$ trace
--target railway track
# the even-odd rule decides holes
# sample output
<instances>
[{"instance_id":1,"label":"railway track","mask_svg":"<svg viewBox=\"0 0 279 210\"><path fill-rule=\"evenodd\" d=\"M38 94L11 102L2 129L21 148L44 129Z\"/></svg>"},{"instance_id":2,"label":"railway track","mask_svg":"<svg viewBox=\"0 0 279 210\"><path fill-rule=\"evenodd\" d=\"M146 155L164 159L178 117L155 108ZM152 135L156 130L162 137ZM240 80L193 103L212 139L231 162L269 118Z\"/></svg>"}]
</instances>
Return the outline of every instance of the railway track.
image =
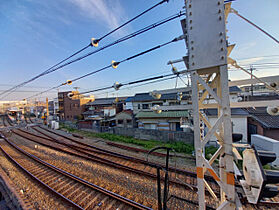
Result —
<instances>
[{"instance_id":1,"label":"railway track","mask_svg":"<svg viewBox=\"0 0 279 210\"><path fill-rule=\"evenodd\" d=\"M11 131L17 135L34 142L38 143L56 150L87 159L88 160L102 164L104 164L114 168L118 168L122 170L145 176L153 179L157 179L157 169L153 167L149 166L151 170L147 171L147 166L145 166L140 163L136 164L132 162L128 161L124 159L120 159L120 160L115 157L111 158L107 157L111 154L109 154L98 151L91 152L77 148L69 143L62 142L58 140L47 137L39 136L30 132L20 129L15 129ZM179 187L184 187L191 188L191 190L196 190L194 183L196 179L192 177L187 176L188 180L184 180L184 182L182 182L175 180L175 174L171 174L170 180L170 184L173 184ZM164 176L161 173L162 181ZM97 156L96 153L100 153ZM193 184L189 183L193 181Z\"/></svg>"},{"instance_id":2,"label":"railway track","mask_svg":"<svg viewBox=\"0 0 279 210\"><path fill-rule=\"evenodd\" d=\"M42 136L39 137L43 137L46 140L47 137L49 142L50 141L54 142L69 148L75 149L78 152L86 154L87 152L91 153L104 155L108 155L108 152L112 153L111 152L111 151L104 150L81 142L67 136L62 135L42 127L37 127L33 129ZM242 202L247 209L279 209L278 206L279 208L278 202L271 202L269 201L261 202L256 205L252 205L248 203L246 199L242 199ZM123 155L117 153L112 155L116 158L119 158L119 156L125 160L130 158L132 157L125 156L121 156ZM190 200L184 200L187 202L192 204L192 206L197 206L197 201L194 199ZM146 162L140 162L145 160L138 159L140 160L137 160L137 159L132 161L139 162L145 164L146 164ZM195 173L191 172L190 171L190 176L196 178ZM170 198L181 199L181 198L175 196L171 196ZM150 168L156 166L151 163L147 163L147 164L151 164ZM196 190L194 185L189 185L193 186L193 190ZM179 169L182 170L177 172L184 172L186 171ZM212 207L208 206L208 209L212 209ZM174 184L179 185L179 183L171 183ZM215 201L211 200L209 204ZM33 123L31 120L29 121ZM25 132L27 131L22 131Z\"/></svg>"},{"instance_id":3,"label":"railway track","mask_svg":"<svg viewBox=\"0 0 279 210\"><path fill-rule=\"evenodd\" d=\"M151 209L151 208L124 197L100 187L78 177L52 165L29 153L20 148L8 139L3 137L7 143L0 142L0 148L11 161L24 171L31 177L52 192L54 196L59 198L66 202L75 209L93 209L98 207L102 209Z\"/></svg>"}]
</instances>

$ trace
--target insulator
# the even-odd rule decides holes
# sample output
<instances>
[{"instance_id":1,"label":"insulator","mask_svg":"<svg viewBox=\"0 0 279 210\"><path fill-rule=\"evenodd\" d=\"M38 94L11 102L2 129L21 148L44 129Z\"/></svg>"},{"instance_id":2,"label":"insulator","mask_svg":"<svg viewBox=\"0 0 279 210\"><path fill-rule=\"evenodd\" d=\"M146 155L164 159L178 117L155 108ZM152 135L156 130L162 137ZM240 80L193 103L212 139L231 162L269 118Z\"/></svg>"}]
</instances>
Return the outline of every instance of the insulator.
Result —
<instances>
[{"instance_id":1,"label":"insulator","mask_svg":"<svg viewBox=\"0 0 279 210\"><path fill-rule=\"evenodd\" d=\"M99 41L98 39L92 38L91 39L91 46L98 47Z\"/></svg>"},{"instance_id":2,"label":"insulator","mask_svg":"<svg viewBox=\"0 0 279 210\"><path fill-rule=\"evenodd\" d=\"M72 81L71 80L67 80L66 83L66 84L71 85L72 85Z\"/></svg>"},{"instance_id":3,"label":"insulator","mask_svg":"<svg viewBox=\"0 0 279 210\"><path fill-rule=\"evenodd\" d=\"M115 90L119 90L122 85L121 83L115 82L113 86Z\"/></svg>"},{"instance_id":4,"label":"insulator","mask_svg":"<svg viewBox=\"0 0 279 210\"><path fill-rule=\"evenodd\" d=\"M155 105L151 108L153 112L160 114L162 111L160 105Z\"/></svg>"},{"instance_id":5,"label":"insulator","mask_svg":"<svg viewBox=\"0 0 279 210\"><path fill-rule=\"evenodd\" d=\"M161 98L161 94L156 91L153 91L149 93L154 99L160 99Z\"/></svg>"},{"instance_id":6,"label":"insulator","mask_svg":"<svg viewBox=\"0 0 279 210\"><path fill-rule=\"evenodd\" d=\"M71 100L72 98L75 94L72 92L68 93L67 95Z\"/></svg>"},{"instance_id":7,"label":"insulator","mask_svg":"<svg viewBox=\"0 0 279 210\"><path fill-rule=\"evenodd\" d=\"M275 116L279 115L279 106L274 106L272 107L267 107L267 113L270 115Z\"/></svg>"},{"instance_id":8,"label":"insulator","mask_svg":"<svg viewBox=\"0 0 279 210\"><path fill-rule=\"evenodd\" d=\"M112 61L111 63L113 68L116 69L118 66L119 64L120 63L113 60Z\"/></svg>"},{"instance_id":9,"label":"insulator","mask_svg":"<svg viewBox=\"0 0 279 210\"><path fill-rule=\"evenodd\" d=\"M180 101L181 101L182 97L183 97L182 92L178 93L177 94L177 100Z\"/></svg>"},{"instance_id":10,"label":"insulator","mask_svg":"<svg viewBox=\"0 0 279 210\"><path fill-rule=\"evenodd\" d=\"M271 82L269 85L273 88L278 89L279 83L277 82Z\"/></svg>"}]
</instances>

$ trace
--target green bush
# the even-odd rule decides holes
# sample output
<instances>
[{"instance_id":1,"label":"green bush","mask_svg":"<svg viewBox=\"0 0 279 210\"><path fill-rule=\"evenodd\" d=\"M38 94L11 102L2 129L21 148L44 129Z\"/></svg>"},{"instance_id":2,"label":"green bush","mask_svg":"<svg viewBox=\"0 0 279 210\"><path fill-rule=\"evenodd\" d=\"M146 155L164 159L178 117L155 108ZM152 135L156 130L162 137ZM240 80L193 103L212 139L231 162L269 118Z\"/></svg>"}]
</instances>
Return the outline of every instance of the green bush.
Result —
<instances>
[{"instance_id":1,"label":"green bush","mask_svg":"<svg viewBox=\"0 0 279 210\"><path fill-rule=\"evenodd\" d=\"M194 145L185 143L183 142L165 142L154 140L146 140L136 139L132 137L130 137L118 135L107 133L96 133L85 131L80 130L72 128L64 124L60 124L60 128L62 129L66 129L67 131L72 132L78 133L87 137L96 137L116 142L120 142L132 144L143 147L143 148L148 149L148 150L158 146L163 146L167 147L172 148L176 151L174 152L190 154L194 151Z\"/></svg>"}]
</instances>

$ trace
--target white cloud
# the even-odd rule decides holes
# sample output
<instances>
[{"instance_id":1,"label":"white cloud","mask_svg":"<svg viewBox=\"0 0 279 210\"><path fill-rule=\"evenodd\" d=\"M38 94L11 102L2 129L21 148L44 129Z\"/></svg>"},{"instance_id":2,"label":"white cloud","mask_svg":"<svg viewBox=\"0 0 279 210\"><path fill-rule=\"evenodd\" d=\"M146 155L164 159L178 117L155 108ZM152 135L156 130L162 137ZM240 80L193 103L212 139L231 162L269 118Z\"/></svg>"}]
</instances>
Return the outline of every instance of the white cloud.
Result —
<instances>
[{"instance_id":1,"label":"white cloud","mask_svg":"<svg viewBox=\"0 0 279 210\"><path fill-rule=\"evenodd\" d=\"M98 19L96 20L101 21L106 24L109 29L113 29L120 25L124 22L123 19L125 19L125 13L121 5L118 0L106 0L108 1L102 0L72 0L70 1L81 9L83 15L93 19Z\"/></svg>"},{"instance_id":2,"label":"white cloud","mask_svg":"<svg viewBox=\"0 0 279 210\"><path fill-rule=\"evenodd\" d=\"M253 57L255 58L250 58L239 61L240 64L243 65L248 65L253 64L259 61L262 61L266 58L262 57Z\"/></svg>"}]
</instances>

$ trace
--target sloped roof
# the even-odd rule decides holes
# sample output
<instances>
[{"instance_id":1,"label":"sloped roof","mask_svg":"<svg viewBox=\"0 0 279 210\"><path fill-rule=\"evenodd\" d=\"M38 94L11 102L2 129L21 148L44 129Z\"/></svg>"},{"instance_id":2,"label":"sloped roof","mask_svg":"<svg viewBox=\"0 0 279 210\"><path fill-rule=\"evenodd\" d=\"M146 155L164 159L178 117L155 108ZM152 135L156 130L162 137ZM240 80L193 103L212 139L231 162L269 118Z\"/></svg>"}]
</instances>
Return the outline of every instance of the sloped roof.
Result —
<instances>
[{"instance_id":1,"label":"sloped roof","mask_svg":"<svg viewBox=\"0 0 279 210\"><path fill-rule=\"evenodd\" d=\"M143 111L139 112L136 116L136 118L176 118L187 117L189 116L189 112L187 111L163 111L160 113L156 113L152 111Z\"/></svg>"},{"instance_id":2,"label":"sloped roof","mask_svg":"<svg viewBox=\"0 0 279 210\"><path fill-rule=\"evenodd\" d=\"M84 115L93 115L95 113L94 110L89 110L82 113Z\"/></svg>"},{"instance_id":3,"label":"sloped roof","mask_svg":"<svg viewBox=\"0 0 279 210\"><path fill-rule=\"evenodd\" d=\"M176 100L177 98L177 93L162 94L160 99L155 99L148 93L139 93L135 95L131 100L132 102L135 101L153 101L157 100L155 101L166 100ZM185 95L188 93L184 92L183 91L183 95L182 100L184 100L188 99L189 96Z\"/></svg>"},{"instance_id":4,"label":"sloped roof","mask_svg":"<svg viewBox=\"0 0 279 210\"><path fill-rule=\"evenodd\" d=\"M229 91L230 93L235 92L242 92L242 90L237 86L231 86L230 88L229 86Z\"/></svg>"},{"instance_id":5,"label":"sloped roof","mask_svg":"<svg viewBox=\"0 0 279 210\"><path fill-rule=\"evenodd\" d=\"M277 129L279 128L279 116L273 116L268 114L266 110L266 107L259 107L255 108L247 108L247 110L252 118L261 124L264 128L268 128Z\"/></svg>"},{"instance_id":6,"label":"sloped roof","mask_svg":"<svg viewBox=\"0 0 279 210\"><path fill-rule=\"evenodd\" d=\"M98 98L94 100L96 101L92 102L86 104L88 105L110 105L114 103L115 103L115 101L116 97L111 97L113 98ZM126 97L118 97L119 101L124 101L128 98Z\"/></svg>"}]
</instances>

